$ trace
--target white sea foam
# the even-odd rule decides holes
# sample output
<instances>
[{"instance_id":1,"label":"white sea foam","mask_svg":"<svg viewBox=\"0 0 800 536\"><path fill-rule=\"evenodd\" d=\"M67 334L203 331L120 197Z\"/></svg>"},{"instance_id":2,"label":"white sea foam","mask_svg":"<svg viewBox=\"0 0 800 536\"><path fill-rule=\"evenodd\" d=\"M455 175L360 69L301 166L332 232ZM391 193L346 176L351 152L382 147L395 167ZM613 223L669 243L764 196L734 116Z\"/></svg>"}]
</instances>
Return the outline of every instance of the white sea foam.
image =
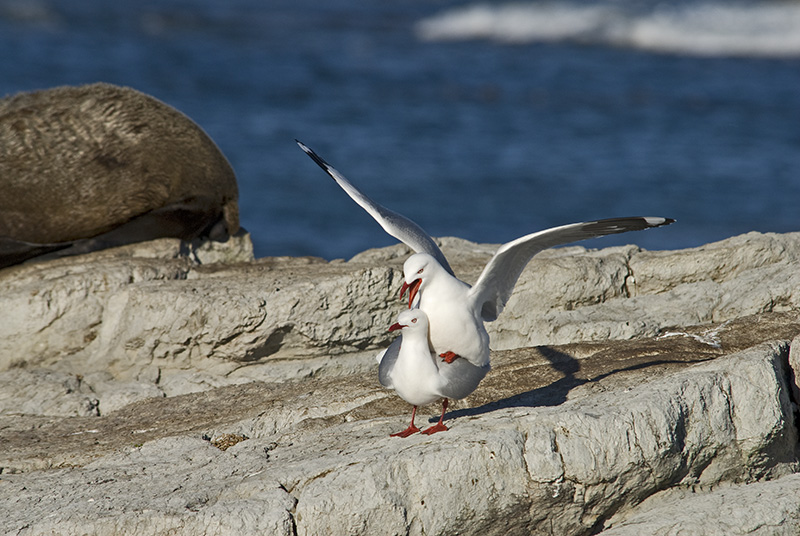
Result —
<instances>
[{"instance_id":1,"label":"white sea foam","mask_svg":"<svg viewBox=\"0 0 800 536\"><path fill-rule=\"evenodd\" d=\"M800 4L793 2L764 2L747 4L699 3L660 7L645 12L625 10L618 4L526 3L492 4L473 4L448 10L418 22L415 29L421 39L432 41L482 39L508 43L567 41L630 47L667 52L702 55L789 56L800 56Z\"/></svg>"}]
</instances>

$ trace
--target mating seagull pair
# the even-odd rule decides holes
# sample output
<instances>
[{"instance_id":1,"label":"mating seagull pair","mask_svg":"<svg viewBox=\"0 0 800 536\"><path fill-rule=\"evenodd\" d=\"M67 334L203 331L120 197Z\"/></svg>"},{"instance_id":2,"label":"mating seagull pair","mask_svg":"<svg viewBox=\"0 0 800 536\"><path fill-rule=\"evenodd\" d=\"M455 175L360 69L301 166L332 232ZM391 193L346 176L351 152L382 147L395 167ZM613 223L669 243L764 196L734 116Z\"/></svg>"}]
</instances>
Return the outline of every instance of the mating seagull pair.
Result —
<instances>
[{"instance_id":1,"label":"mating seagull pair","mask_svg":"<svg viewBox=\"0 0 800 536\"><path fill-rule=\"evenodd\" d=\"M374 202L307 146L296 140L298 144L352 199L372 216L387 233L409 246L415 253L404 262L404 282L401 295L409 292L409 310L403 311L389 330L402 332L388 349L379 354L379 379L382 385L395 390L401 398L413 405L411 422L407 430L391 435L405 437L420 430L414 424L417 406L443 399L441 416L437 424L422 432L429 434L448 429L443 422L449 398L461 399L473 392L490 368L489 336L483 323L496 320L506 304L522 271L534 255L545 249L590 238L668 225L676 220L662 217L627 217L569 224L532 233L502 245L485 267L474 286L470 286L457 278L444 255L431 237L413 221Z\"/></svg>"}]
</instances>

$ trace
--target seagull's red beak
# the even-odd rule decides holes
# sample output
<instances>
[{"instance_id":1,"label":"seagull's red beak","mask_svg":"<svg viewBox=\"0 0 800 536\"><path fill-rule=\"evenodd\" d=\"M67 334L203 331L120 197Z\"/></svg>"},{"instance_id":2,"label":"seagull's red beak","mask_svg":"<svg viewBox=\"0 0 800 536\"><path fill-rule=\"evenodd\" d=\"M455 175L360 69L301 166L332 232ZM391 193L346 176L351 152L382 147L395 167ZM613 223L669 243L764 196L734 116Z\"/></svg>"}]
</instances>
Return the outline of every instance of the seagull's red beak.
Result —
<instances>
[{"instance_id":1,"label":"seagull's red beak","mask_svg":"<svg viewBox=\"0 0 800 536\"><path fill-rule=\"evenodd\" d=\"M418 292L421 285L422 281L421 279L415 279L410 285L404 282L401 289L400 295L401 299L408 290L409 292L409 308L411 308L414 300Z\"/></svg>"},{"instance_id":2,"label":"seagull's red beak","mask_svg":"<svg viewBox=\"0 0 800 536\"><path fill-rule=\"evenodd\" d=\"M400 330L406 327L408 327L407 326L399 324L400 323L395 323L390 326L389 329L390 332Z\"/></svg>"}]
</instances>

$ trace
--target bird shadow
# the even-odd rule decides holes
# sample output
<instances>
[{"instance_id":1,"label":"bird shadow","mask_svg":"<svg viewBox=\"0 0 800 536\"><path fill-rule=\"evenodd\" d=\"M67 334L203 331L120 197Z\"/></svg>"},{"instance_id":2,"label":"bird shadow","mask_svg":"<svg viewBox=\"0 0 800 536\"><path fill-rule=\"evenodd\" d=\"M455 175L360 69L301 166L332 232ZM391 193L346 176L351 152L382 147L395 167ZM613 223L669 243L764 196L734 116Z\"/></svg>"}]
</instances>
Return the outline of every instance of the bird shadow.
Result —
<instances>
[{"instance_id":1,"label":"bird shadow","mask_svg":"<svg viewBox=\"0 0 800 536\"><path fill-rule=\"evenodd\" d=\"M677 363L675 360L660 359L638 363L623 367L616 368L589 378L583 378L576 376L581 369L581 361L566 353L546 346L537 348L540 352L550 363L551 367L562 374L561 378L547 385L471 408L464 408L451 411L445 414L445 420L461 417L481 415L502 409L520 407L550 407L560 405L567 401L568 395L572 389L585 384L597 382L616 374L643 369L654 366ZM680 361L687 363L707 361L709 358Z\"/></svg>"},{"instance_id":2,"label":"bird shadow","mask_svg":"<svg viewBox=\"0 0 800 536\"><path fill-rule=\"evenodd\" d=\"M517 407L533 407L556 406L566 401L568 393L574 388L589 381L575 376L580 371L580 361L570 355L546 346L538 348L541 354L549 361L552 368L561 373L562 377L551 384L472 408L464 408L451 411L444 415L446 419L456 418L466 416L475 416L506 408Z\"/></svg>"}]
</instances>

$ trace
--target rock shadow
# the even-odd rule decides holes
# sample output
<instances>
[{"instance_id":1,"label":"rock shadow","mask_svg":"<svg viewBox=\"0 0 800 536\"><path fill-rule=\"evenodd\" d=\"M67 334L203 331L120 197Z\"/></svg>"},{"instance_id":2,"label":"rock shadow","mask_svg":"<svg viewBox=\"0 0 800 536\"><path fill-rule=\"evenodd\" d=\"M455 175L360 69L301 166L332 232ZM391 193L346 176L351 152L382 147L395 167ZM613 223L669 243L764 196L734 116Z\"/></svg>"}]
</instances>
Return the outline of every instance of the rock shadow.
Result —
<instances>
[{"instance_id":1,"label":"rock shadow","mask_svg":"<svg viewBox=\"0 0 800 536\"><path fill-rule=\"evenodd\" d=\"M561 378L547 385L471 408L466 408L450 411L445 416L446 420L464 416L477 416L501 409L517 407L541 407L558 406L567 401L567 396L572 389L590 382L597 382L616 374L644 369L653 366L676 363L677 360L659 359L640 362L623 367L619 367L588 378L577 376L581 369L581 361L568 354L550 347L544 346L537 349L550 363L551 367L563 374ZM679 361L686 364L707 361L712 357Z\"/></svg>"},{"instance_id":2,"label":"rock shadow","mask_svg":"<svg viewBox=\"0 0 800 536\"><path fill-rule=\"evenodd\" d=\"M568 354L545 346L537 348L540 352L550 363L551 367L563 374L561 378L548 385L472 408L466 408L450 411L444 417L450 419L465 416L472 416L484 414L500 409L514 407L533 407L556 406L566 401L569 391L589 381L575 377L580 369L580 361Z\"/></svg>"}]
</instances>

